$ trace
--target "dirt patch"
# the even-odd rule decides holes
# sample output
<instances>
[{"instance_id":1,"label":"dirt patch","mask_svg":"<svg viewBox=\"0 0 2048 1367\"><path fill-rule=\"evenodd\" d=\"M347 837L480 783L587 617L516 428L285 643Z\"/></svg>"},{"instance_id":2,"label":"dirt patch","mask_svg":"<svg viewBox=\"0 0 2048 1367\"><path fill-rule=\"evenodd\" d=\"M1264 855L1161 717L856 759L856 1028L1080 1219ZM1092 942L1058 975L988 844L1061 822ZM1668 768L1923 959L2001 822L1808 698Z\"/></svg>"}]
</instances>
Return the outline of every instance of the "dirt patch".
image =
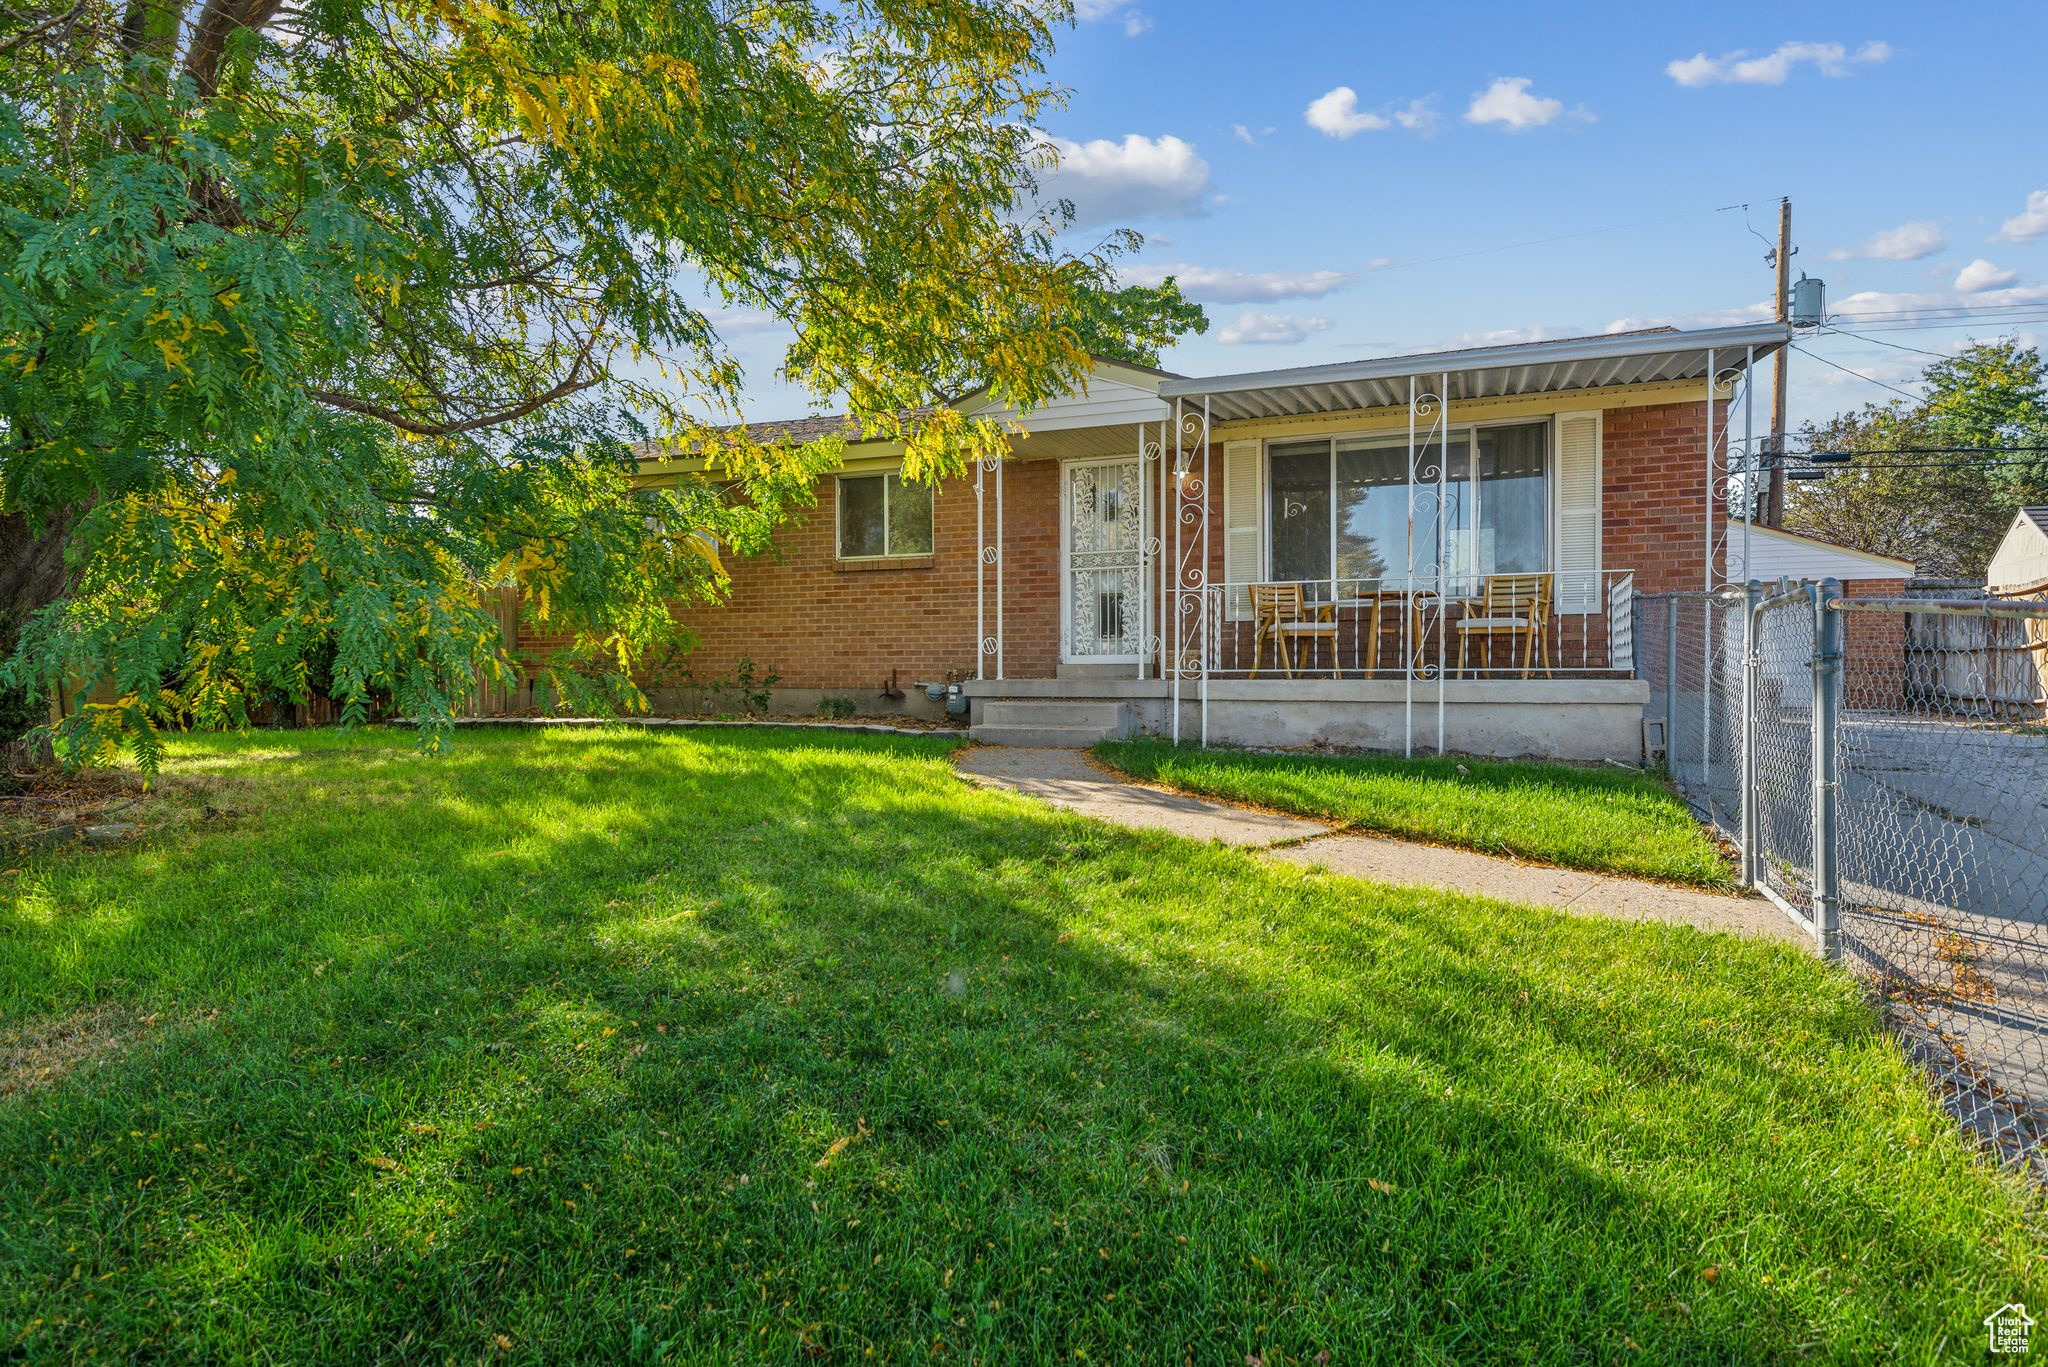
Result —
<instances>
[{"instance_id":1,"label":"dirt patch","mask_svg":"<svg viewBox=\"0 0 2048 1367\"><path fill-rule=\"evenodd\" d=\"M155 1024L155 1016L135 1016L130 1010L104 1003L63 1017L0 1029L0 1098L54 1084L83 1064L111 1054Z\"/></svg>"},{"instance_id":2,"label":"dirt patch","mask_svg":"<svg viewBox=\"0 0 2048 1367\"><path fill-rule=\"evenodd\" d=\"M8 774L0 779L0 848L18 851L75 838L86 827L130 823L146 794L139 776L129 771L92 769L69 773L57 768Z\"/></svg>"}]
</instances>

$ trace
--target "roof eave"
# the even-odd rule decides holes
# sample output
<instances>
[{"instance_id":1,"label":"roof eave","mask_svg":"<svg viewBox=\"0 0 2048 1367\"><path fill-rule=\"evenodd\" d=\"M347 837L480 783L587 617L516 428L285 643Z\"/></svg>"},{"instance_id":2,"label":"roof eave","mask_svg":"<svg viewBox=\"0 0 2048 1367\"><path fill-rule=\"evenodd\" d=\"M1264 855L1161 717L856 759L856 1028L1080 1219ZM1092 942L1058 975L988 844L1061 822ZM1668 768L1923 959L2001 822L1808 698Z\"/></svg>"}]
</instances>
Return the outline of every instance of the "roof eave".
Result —
<instances>
[{"instance_id":1,"label":"roof eave","mask_svg":"<svg viewBox=\"0 0 2048 1367\"><path fill-rule=\"evenodd\" d=\"M1162 398L1216 395L1312 385L1359 383L1399 378L1414 374L1458 374L1478 370L1546 365L1561 366L1594 361L1700 352L1708 349L1747 350L1753 346L1759 359L1789 343L1791 331L1787 323L1771 322L1649 335L1622 335L1547 343L1525 343L1428 355L1415 355L1205 378L1188 378L1162 383L1158 392Z\"/></svg>"}]
</instances>

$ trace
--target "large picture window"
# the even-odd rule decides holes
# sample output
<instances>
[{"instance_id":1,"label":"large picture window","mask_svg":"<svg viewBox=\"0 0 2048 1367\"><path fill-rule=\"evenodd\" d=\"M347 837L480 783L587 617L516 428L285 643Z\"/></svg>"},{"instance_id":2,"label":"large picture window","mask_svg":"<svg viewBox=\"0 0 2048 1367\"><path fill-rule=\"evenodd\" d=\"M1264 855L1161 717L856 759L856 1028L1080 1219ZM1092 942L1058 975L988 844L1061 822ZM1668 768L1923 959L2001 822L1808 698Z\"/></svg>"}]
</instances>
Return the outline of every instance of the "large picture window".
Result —
<instances>
[{"instance_id":1,"label":"large picture window","mask_svg":"<svg viewBox=\"0 0 2048 1367\"><path fill-rule=\"evenodd\" d=\"M1433 500L1418 500L1410 554L1408 439L1403 435L1274 442L1268 449L1270 487L1269 576L1276 580L1402 583L1411 576L1430 578L1439 559L1439 520ZM1455 576L1548 570L1547 423L1539 423L1453 428L1446 437L1413 452L1415 483L1435 491L1439 462L1444 463L1443 564Z\"/></svg>"},{"instance_id":2,"label":"large picture window","mask_svg":"<svg viewBox=\"0 0 2048 1367\"><path fill-rule=\"evenodd\" d=\"M899 474L841 476L838 481L838 557L844 559L927 556L933 553L933 491L930 485L902 480Z\"/></svg>"}]
</instances>

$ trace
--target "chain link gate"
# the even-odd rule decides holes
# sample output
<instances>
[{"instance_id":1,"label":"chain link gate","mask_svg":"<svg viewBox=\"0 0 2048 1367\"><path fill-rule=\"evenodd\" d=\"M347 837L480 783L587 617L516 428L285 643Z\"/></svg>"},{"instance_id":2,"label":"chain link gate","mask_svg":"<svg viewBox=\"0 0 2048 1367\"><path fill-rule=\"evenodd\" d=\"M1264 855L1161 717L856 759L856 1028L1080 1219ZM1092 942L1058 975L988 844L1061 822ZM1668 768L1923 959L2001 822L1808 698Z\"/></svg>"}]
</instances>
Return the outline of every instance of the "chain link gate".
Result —
<instances>
[{"instance_id":1,"label":"chain link gate","mask_svg":"<svg viewBox=\"0 0 2048 1367\"><path fill-rule=\"evenodd\" d=\"M1746 605L1751 627L1745 697L1749 730L1747 802L1749 840L1738 839L1745 853L1745 878L1819 939L1821 931L1816 919L1814 754L1816 706L1813 672L1817 622L1812 595L1791 589L1770 595L1750 594Z\"/></svg>"},{"instance_id":2,"label":"chain link gate","mask_svg":"<svg viewBox=\"0 0 2048 1367\"><path fill-rule=\"evenodd\" d=\"M1953 599L1850 600L1831 582L1644 597L1638 610L1641 670L1663 729L1667 772L1688 801L1743 851L1743 880L1771 899L1871 987L1891 1024L1940 1089L1956 1119L2000 1156L2048 1179L2048 688L2048 603Z\"/></svg>"}]
</instances>

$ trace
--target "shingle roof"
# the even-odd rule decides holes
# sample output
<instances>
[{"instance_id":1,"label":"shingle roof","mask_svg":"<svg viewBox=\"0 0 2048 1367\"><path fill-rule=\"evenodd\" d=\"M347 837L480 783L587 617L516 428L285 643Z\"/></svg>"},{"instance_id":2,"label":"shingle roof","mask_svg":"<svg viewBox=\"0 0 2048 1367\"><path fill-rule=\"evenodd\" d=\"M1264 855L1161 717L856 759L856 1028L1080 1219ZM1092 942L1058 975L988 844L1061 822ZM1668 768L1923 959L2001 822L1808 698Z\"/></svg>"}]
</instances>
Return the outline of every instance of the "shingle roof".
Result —
<instances>
[{"instance_id":1,"label":"shingle roof","mask_svg":"<svg viewBox=\"0 0 2048 1367\"><path fill-rule=\"evenodd\" d=\"M800 418L728 425L706 429L713 434L726 434L744 431L750 440L759 445L800 445L834 436L841 436L851 441L862 438L859 427L847 413L812 415ZM673 458L676 452L661 441L642 442L634 449L637 458L649 460ZM905 418L915 419L935 411L928 406L905 412Z\"/></svg>"},{"instance_id":2,"label":"shingle roof","mask_svg":"<svg viewBox=\"0 0 2048 1367\"><path fill-rule=\"evenodd\" d=\"M800 445L832 436L841 436L851 441L861 439L859 428L848 414L835 413L709 428L711 433L720 434L744 430L752 441L761 445ZM1098 364L1136 371L1170 380L1185 378L1178 373L1126 360L1098 356L1091 357ZM673 455L661 442L640 443L635 454L639 459L663 459ZM924 406L904 411L905 420L919 419L936 411L935 406Z\"/></svg>"}]
</instances>

